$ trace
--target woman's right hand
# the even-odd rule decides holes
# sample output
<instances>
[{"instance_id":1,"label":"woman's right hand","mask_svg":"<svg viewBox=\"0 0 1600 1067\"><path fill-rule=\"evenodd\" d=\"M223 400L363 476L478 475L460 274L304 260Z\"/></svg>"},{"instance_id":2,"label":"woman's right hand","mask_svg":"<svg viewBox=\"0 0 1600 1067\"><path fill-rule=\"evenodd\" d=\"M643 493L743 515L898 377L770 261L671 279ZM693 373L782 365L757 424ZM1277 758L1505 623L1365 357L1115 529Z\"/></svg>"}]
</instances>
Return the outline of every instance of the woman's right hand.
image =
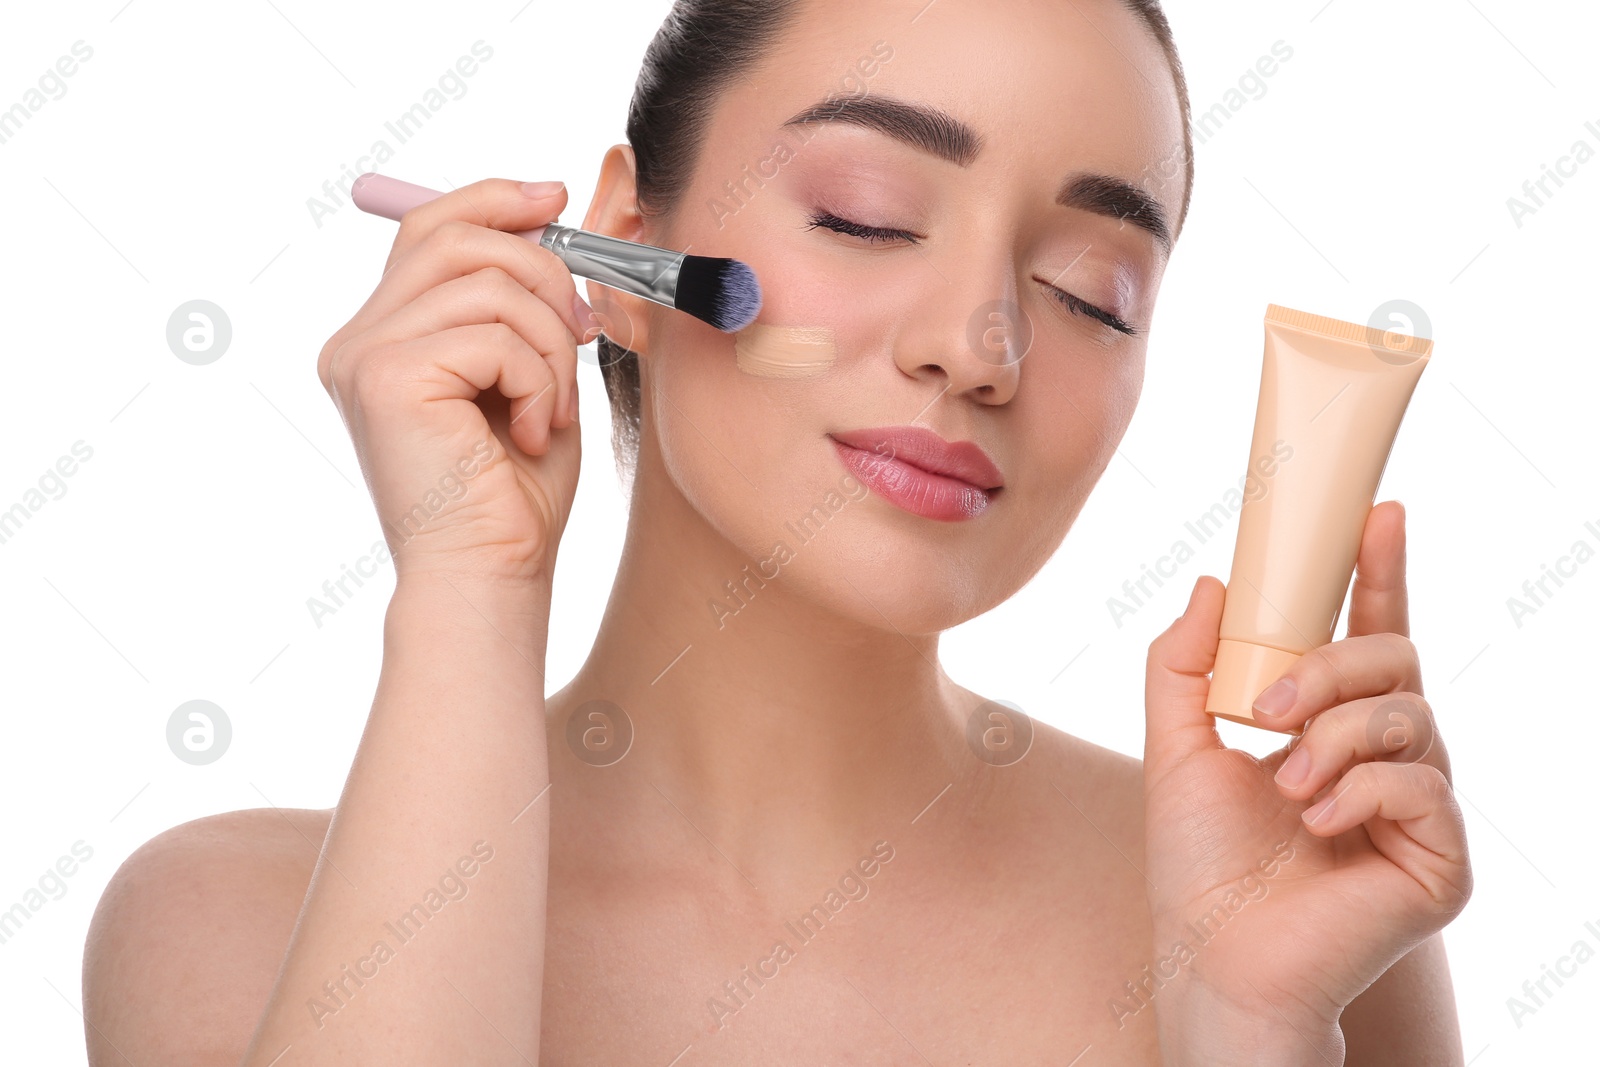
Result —
<instances>
[{"instance_id":1,"label":"woman's right hand","mask_svg":"<svg viewBox=\"0 0 1600 1067\"><path fill-rule=\"evenodd\" d=\"M594 334L593 314L577 294L572 274L557 255L513 233L554 221L566 203L565 187L530 196L516 180L488 179L460 188L405 213L378 286L358 312L325 343L317 371L349 430L400 578L420 574L470 581L551 578L557 546L575 495L581 451L577 420L576 345Z\"/></svg>"}]
</instances>

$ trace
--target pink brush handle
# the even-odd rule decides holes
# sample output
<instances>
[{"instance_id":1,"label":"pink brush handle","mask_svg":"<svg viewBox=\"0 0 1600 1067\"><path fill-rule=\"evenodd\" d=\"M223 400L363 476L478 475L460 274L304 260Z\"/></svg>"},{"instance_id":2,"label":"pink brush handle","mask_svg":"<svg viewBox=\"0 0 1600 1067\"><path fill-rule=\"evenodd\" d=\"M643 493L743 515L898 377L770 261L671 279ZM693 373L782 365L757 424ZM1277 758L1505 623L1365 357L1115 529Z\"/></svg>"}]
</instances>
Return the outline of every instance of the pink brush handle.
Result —
<instances>
[{"instance_id":1,"label":"pink brush handle","mask_svg":"<svg viewBox=\"0 0 1600 1067\"><path fill-rule=\"evenodd\" d=\"M411 209L444 195L443 193L373 172L361 174L351 185L351 198L358 208L368 213L398 221ZM541 226L531 229L514 232L518 235L537 243L547 227Z\"/></svg>"}]
</instances>

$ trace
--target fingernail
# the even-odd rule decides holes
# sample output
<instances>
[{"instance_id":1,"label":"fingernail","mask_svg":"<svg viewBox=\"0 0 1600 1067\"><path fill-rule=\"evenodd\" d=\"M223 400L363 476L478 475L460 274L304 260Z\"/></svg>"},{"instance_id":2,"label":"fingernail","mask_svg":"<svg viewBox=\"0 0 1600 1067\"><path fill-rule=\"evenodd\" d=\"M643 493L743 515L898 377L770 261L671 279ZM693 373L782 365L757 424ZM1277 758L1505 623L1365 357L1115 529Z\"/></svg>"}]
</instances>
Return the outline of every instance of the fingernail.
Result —
<instances>
[{"instance_id":1,"label":"fingernail","mask_svg":"<svg viewBox=\"0 0 1600 1067\"><path fill-rule=\"evenodd\" d=\"M1292 678L1284 677L1275 682L1260 694L1253 705L1253 711L1266 717L1278 717L1288 712L1294 704L1297 694L1297 686Z\"/></svg>"},{"instance_id":2,"label":"fingernail","mask_svg":"<svg viewBox=\"0 0 1600 1067\"><path fill-rule=\"evenodd\" d=\"M543 181L539 182L524 182L521 186L522 192L529 197L542 198L553 196L564 188L564 182L558 181Z\"/></svg>"},{"instance_id":3,"label":"fingernail","mask_svg":"<svg viewBox=\"0 0 1600 1067\"><path fill-rule=\"evenodd\" d=\"M569 422L576 420L578 413L578 393L576 381L569 386L567 401L567 415Z\"/></svg>"},{"instance_id":4,"label":"fingernail","mask_svg":"<svg viewBox=\"0 0 1600 1067\"><path fill-rule=\"evenodd\" d=\"M1304 811L1302 817L1307 825L1314 825L1320 821L1324 820L1333 810L1337 796L1331 795Z\"/></svg>"},{"instance_id":5,"label":"fingernail","mask_svg":"<svg viewBox=\"0 0 1600 1067\"><path fill-rule=\"evenodd\" d=\"M1301 745L1291 753L1274 778L1277 783L1287 788L1295 788L1305 780L1311 768L1312 761L1309 752Z\"/></svg>"}]
</instances>

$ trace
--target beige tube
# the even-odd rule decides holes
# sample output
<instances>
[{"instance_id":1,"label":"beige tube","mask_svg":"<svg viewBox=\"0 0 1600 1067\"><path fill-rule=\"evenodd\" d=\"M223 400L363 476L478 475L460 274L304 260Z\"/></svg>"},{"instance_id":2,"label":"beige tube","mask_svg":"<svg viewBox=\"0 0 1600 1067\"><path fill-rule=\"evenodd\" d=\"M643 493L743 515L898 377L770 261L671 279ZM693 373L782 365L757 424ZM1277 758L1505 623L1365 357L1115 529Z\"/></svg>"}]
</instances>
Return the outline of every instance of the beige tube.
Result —
<instances>
[{"instance_id":1,"label":"beige tube","mask_svg":"<svg viewBox=\"0 0 1600 1067\"><path fill-rule=\"evenodd\" d=\"M1287 672L1300 656L1330 641L1351 580L1364 526L1407 404L1431 354L1432 340L1269 305L1265 319L1264 361L1247 477L1264 479L1266 490L1248 495L1242 508L1206 711L1213 715L1257 726L1251 707L1260 692ZM1287 448L1292 460L1279 466Z\"/></svg>"}]
</instances>

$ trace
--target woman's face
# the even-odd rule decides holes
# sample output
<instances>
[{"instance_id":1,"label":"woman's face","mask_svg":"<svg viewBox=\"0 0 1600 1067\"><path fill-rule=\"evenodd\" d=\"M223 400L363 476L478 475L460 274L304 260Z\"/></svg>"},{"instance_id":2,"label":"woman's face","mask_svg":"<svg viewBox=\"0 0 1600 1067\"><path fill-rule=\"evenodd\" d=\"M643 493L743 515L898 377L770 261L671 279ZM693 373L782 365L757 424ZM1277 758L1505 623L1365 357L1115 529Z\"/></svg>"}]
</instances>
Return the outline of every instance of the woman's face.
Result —
<instances>
[{"instance_id":1,"label":"woman's face","mask_svg":"<svg viewBox=\"0 0 1600 1067\"><path fill-rule=\"evenodd\" d=\"M1103 194L1066 206L1056 201L1063 184L1084 173L1118 177L1153 198L1170 231L1182 205L1182 126L1174 82L1158 42L1117 0L874 3L810 0L762 61L724 91L711 117L690 187L658 242L698 254L739 258L754 267L765 295L759 323L828 328L838 353L828 372L801 378L762 377L737 367L733 339L684 314L652 309L642 371L645 436L683 499L768 578L781 571L786 590L868 625L921 633L944 629L982 613L1018 591L1058 547L1124 434L1142 386L1146 339L1168 248L1124 205ZM980 446L1003 474L1003 486L971 519L947 521L917 515L866 489L828 435L907 424ZM869 112L839 109L831 121L785 123L829 98L913 107L950 116L908 124L936 137L921 147L876 127ZM1083 311L1086 304L1138 329L1131 337ZM840 233L835 218L893 234Z\"/></svg>"}]
</instances>

